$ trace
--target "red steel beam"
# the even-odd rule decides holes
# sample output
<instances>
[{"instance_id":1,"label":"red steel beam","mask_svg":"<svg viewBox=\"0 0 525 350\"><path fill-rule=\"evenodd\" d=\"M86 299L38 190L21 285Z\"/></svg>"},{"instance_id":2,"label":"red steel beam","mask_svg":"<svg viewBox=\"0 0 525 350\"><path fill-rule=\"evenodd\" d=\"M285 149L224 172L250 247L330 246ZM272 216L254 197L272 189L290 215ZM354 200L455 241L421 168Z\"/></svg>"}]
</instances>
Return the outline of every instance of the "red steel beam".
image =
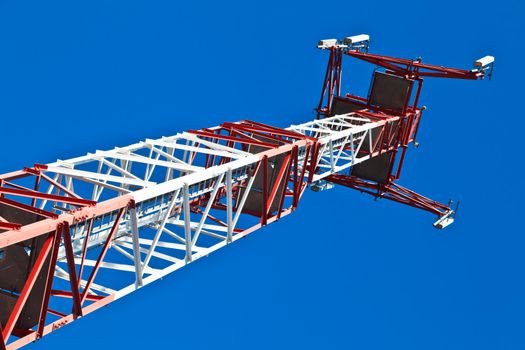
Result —
<instances>
[{"instance_id":1,"label":"red steel beam","mask_svg":"<svg viewBox=\"0 0 525 350\"><path fill-rule=\"evenodd\" d=\"M8 186L22 190L32 191L32 190L28 188L8 181L2 181L2 185L0 187L1 189L4 186Z\"/></svg>"},{"instance_id":2,"label":"red steel beam","mask_svg":"<svg viewBox=\"0 0 525 350\"><path fill-rule=\"evenodd\" d=\"M2 333L5 342L10 336L31 292L41 270L51 250L52 244L54 240L54 235L50 234L43 245L41 251L38 256L25 284L18 298Z\"/></svg>"},{"instance_id":3,"label":"red steel beam","mask_svg":"<svg viewBox=\"0 0 525 350\"><path fill-rule=\"evenodd\" d=\"M21 230L19 229L23 226L22 225L15 223L0 221L0 230Z\"/></svg>"},{"instance_id":4,"label":"red steel beam","mask_svg":"<svg viewBox=\"0 0 525 350\"><path fill-rule=\"evenodd\" d=\"M361 52L359 51L348 50L344 53L352 57L363 60L393 71L399 74L414 74L410 77L420 77L424 76L429 77L437 77L475 80L484 76L484 72L459 69L427 64L423 63L419 60L413 60ZM421 71L421 69L430 71L429 72Z\"/></svg>"},{"instance_id":5,"label":"red steel beam","mask_svg":"<svg viewBox=\"0 0 525 350\"><path fill-rule=\"evenodd\" d=\"M74 298L73 293L69 292L70 291L56 290L52 290L51 293L52 297L53 296L65 298ZM105 298L105 296L95 295L94 295L91 294L86 297L86 300L92 301L96 301L101 300Z\"/></svg>"},{"instance_id":6,"label":"red steel beam","mask_svg":"<svg viewBox=\"0 0 525 350\"><path fill-rule=\"evenodd\" d=\"M222 140L232 141L251 145L255 145L270 148L274 148L277 146L276 145L259 141L247 140L224 135L216 134L204 131L193 130L189 130L188 133L190 133L201 136Z\"/></svg>"},{"instance_id":7,"label":"red steel beam","mask_svg":"<svg viewBox=\"0 0 525 350\"><path fill-rule=\"evenodd\" d=\"M46 284L44 290L44 295L41 307L39 321L37 331L38 336L41 337L45 326L45 322L47 317L49 302L51 294L50 294L52 287L58 254L60 246L60 236L62 228L62 224L58 224L53 239L53 248L48 269L46 280Z\"/></svg>"},{"instance_id":8,"label":"red steel beam","mask_svg":"<svg viewBox=\"0 0 525 350\"><path fill-rule=\"evenodd\" d=\"M349 176L338 174L327 177L326 179L331 182L355 189L361 192L369 194L377 198L383 198L411 206L417 208L428 211L441 217L446 214L450 207L421 195L404 187L392 182L385 184L380 184L363 180L353 176Z\"/></svg>"},{"instance_id":9,"label":"red steel beam","mask_svg":"<svg viewBox=\"0 0 525 350\"><path fill-rule=\"evenodd\" d=\"M291 141L282 138L282 137L286 137L295 139L299 140L308 139L313 141L313 138L296 132L280 128L273 127L260 123L253 122L248 120L242 122L234 123L227 122L222 124L226 127L236 128L242 130L250 132L255 132L262 136L268 137L270 133L270 135L277 140L290 142ZM277 138L276 136L281 137L281 138Z\"/></svg>"},{"instance_id":10,"label":"red steel beam","mask_svg":"<svg viewBox=\"0 0 525 350\"><path fill-rule=\"evenodd\" d=\"M79 283L77 279L77 273L74 258L75 260L71 238L70 225L66 222L63 226L62 232L61 232L63 239L68 269L69 279L71 288L71 292L73 297L73 314L75 317L82 316L82 309L80 301L81 297L79 291Z\"/></svg>"},{"instance_id":11,"label":"red steel beam","mask_svg":"<svg viewBox=\"0 0 525 350\"><path fill-rule=\"evenodd\" d=\"M261 213L262 211L261 220L261 225L264 225L263 226L267 224L267 212L266 207L267 209L268 193L268 156L264 155L262 159L263 175L262 201L261 206Z\"/></svg>"},{"instance_id":12,"label":"red steel beam","mask_svg":"<svg viewBox=\"0 0 525 350\"><path fill-rule=\"evenodd\" d=\"M240 124L228 123L224 123L225 127L231 129L237 130L238 131L250 133L252 135L256 135L261 136L268 139L274 140L278 142L287 143L291 143L291 141L276 136L271 133L272 132L265 133L259 128L254 127ZM249 138L257 141L260 141L251 137ZM274 145L274 147L278 147L278 145ZM242 134L245 136L247 135Z\"/></svg>"},{"instance_id":13,"label":"red steel beam","mask_svg":"<svg viewBox=\"0 0 525 350\"><path fill-rule=\"evenodd\" d=\"M67 315L63 313L56 310L55 310L48 308L48 313L62 318L63 317L67 316ZM42 336L41 334L40 336Z\"/></svg>"},{"instance_id":14,"label":"red steel beam","mask_svg":"<svg viewBox=\"0 0 525 350\"><path fill-rule=\"evenodd\" d=\"M275 127L261 123L252 121L250 120L246 120L242 123L247 123L251 125L256 126L262 130L267 131L267 132L286 137L289 137L297 139L303 139L307 140L316 141L316 139L312 137L304 135L300 133L293 131Z\"/></svg>"},{"instance_id":15,"label":"red steel beam","mask_svg":"<svg viewBox=\"0 0 525 350\"><path fill-rule=\"evenodd\" d=\"M284 186L283 191L279 200L278 210L277 214L277 218L281 218L281 214L282 214L284 202L286 194L287 187L290 180L291 168L293 161L294 158L297 151L297 146L295 146L292 150L292 152L288 155L287 160L285 167L284 175L283 179L284 179ZM280 179L276 185L277 186L276 190L276 192L279 187L281 181Z\"/></svg>"},{"instance_id":16,"label":"red steel beam","mask_svg":"<svg viewBox=\"0 0 525 350\"><path fill-rule=\"evenodd\" d=\"M61 196L37 192L39 191L17 189L11 188L0 187L0 194L6 194L23 197L49 200L57 202L61 202L78 206L94 206L97 202L89 200Z\"/></svg>"},{"instance_id":17,"label":"red steel beam","mask_svg":"<svg viewBox=\"0 0 525 350\"><path fill-rule=\"evenodd\" d=\"M0 203L2 203L16 208L22 210L36 214L46 217L54 219L58 219L58 215L54 213L44 210L31 206L21 203L5 198L0 197Z\"/></svg>"},{"instance_id":18,"label":"red steel beam","mask_svg":"<svg viewBox=\"0 0 525 350\"><path fill-rule=\"evenodd\" d=\"M299 178L299 171L298 166L299 168L298 151L298 147L294 147L293 152L293 164L294 168L293 179L293 192L292 207L293 209L297 208L298 201L299 197L299 185L300 187ZM308 158L308 154L307 153L304 159L305 159L305 163ZM307 167L303 166L303 170Z\"/></svg>"},{"instance_id":19,"label":"red steel beam","mask_svg":"<svg viewBox=\"0 0 525 350\"><path fill-rule=\"evenodd\" d=\"M289 152L285 157L284 162L279 171L273 187L271 190L267 199L265 210L268 216L273 202L276 196L279 187L284 177L289 166L291 155ZM282 190L285 191L285 189Z\"/></svg>"}]
</instances>

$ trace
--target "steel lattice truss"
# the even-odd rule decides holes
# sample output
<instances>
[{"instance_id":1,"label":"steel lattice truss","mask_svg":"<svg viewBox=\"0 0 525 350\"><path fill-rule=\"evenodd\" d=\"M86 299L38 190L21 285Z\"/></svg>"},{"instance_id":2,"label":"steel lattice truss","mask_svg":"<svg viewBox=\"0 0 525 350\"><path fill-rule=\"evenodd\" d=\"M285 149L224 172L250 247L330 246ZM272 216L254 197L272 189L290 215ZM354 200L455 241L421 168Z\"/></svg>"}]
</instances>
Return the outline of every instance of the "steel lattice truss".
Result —
<instances>
[{"instance_id":1,"label":"steel lattice truss","mask_svg":"<svg viewBox=\"0 0 525 350\"><path fill-rule=\"evenodd\" d=\"M144 141L135 144L44 165L40 164L0 176L0 349L17 349L144 286L293 212L307 187L332 182L424 209L446 219L451 209L392 182L399 177L400 165L394 177L393 163L381 166L380 172L387 170L388 182L382 183L343 172L378 159L394 158L397 151L402 150L401 163L408 144L414 143L423 110L416 106L421 84L413 107L408 106L408 96L400 113L373 104L373 96L368 99L347 95L344 100L339 97L342 53L381 63L393 73L401 75L399 65L407 64L411 84L424 74L419 69L438 70L454 77L476 78L483 75L483 70L472 72L400 61L383 56L361 54L359 45L353 52L331 39L319 47L330 49L330 57L318 112L325 117L302 124L281 128L246 120ZM355 111L336 113L335 96Z\"/></svg>"},{"instance_id":2,"label":"steel lattice truss","mask_svg":"<svg viewBox=\"0 0 525 350\"><path fill-rule=\"evenodd\" d=\"M140 288L294 211L307 185L365 160L395 146L389 125L400 118L379 118L370 113L359 112L318 120L284 129L248 121L225 123L217 127L181 133L174 136L146 140L129 146L91 153L81 157L33 167L0 176L0 203L39 218L30 224L10 221L4 217L1 221L0 248L9 256L9 247L24 245L34 239L41 239L42 243L31 272L18 294L14 305L2 331L7 343L15 335L20 338L8 344L8 348L15 349ZM29 329L19 329L20 320L38 279L44 276L45 282L41 292L38 325ZM356 156L365 143L371 145L369 155ZM57 304L60 310L51 305L58 298L63 300Z\"/></svg>"}]
</instances>

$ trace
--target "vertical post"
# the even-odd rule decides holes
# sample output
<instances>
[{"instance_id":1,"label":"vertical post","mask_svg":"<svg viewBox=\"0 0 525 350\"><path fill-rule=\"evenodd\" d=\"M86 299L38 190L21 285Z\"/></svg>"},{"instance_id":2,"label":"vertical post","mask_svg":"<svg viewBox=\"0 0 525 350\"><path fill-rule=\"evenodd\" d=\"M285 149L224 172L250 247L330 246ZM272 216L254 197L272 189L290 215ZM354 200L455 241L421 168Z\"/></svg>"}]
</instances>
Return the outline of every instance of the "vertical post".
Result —
<instances>
[{"instance_id":1,"label":"vertical post","mask_svg":"<svg viewBox=\"0 0 525 350\"><path fill-rule=\"evenodd\" d=\"M329 114L330 113L331 103L333 97L334 81L334 74L335 66L334 64L336 60L336 48L332 46L329 60L330 58L330 70L329 74L328 91L328 100L326 105L327 107L327 114Z\"/></svg>"},{"instance_id":2,"label":"vertical post","mask_svg":"<svg viewBox=\"0 0 525 350\"><path fill-rule=\"evenodd\" d=\"M72 295L73 299L73 314L75 318L82 315L82 310L80 302L79 283L77 277L77 273L74 259L74 255L70 233L70 227L69 223L65 222L62 227L61 233L63 238L64 246L64 251L65 249L67 263Z\"/></svg>"},{"instance_id":3,"label":"vertical post","mask_svg":"<svg viewBox=\"0 0 525 350\"><path fill-rule=\"evenodd\" d=\"M134 256L134 260L136 277L136 283L135 281L137 287L141 287L143 285L142 276L142 267L141 269L142 264L140 250L139 232L138 227L138 223L135 202L130 205L130 213L132 240Z\"/></svg>"},{"instance_id":4,"label":"vertical post","mask_svg":"<svg viewBox=\"0 0 525 350\"><path fill-rule=\"evenodd\" d=\"M338 66L337 64L338 71L337 80L337 95L340 96L341 92L342 74L342 67L343 53L341 49L338 49Z\"/></svg>"},{"instance_id":5,"label":"vertical post","mask_svg":"<svg viewBox=\"0 0 525 350\"><path fill-rule=\"evenodd\" d=\"M144 179L147 181L149 180L151 173L150 175L150 171L152 171L152 164L147 164L146 167ZM154 147L150 148L148 158L150 158L150 160L153 156L153 148Z\"/></svg>"},{"instance_id":6,"label":"vertical post","mask_svg":"<svg viewBox=\"0 0 525 350\"><path fill-rule=\"evenodd\" d=\"M91 198L92 200L96 200L98 195L99 185L94 185ZM98 168L97 169L97 173L102 173L102 170L103 164L102 160L99 160Z\"/></svg>"},{"instance_id":7,"label":"vertical post","mask_svg":"<svg viewBox=\"0 0 525 350\"><path fill-rule=\"evenodd\" d=\"M162 211L159 211L159 216L160 224L157 229L157 231L150 246L149 250L142 264L141 271L141 275L148 266L149 262L152 257L157 245L164 230L166 224L170 217L172 213L178 198L181 189L175 191L165 212L165 217L161 218Z\"/></svg>"},{"instance_id":8,"label":"vertical post","mask_svg":"<svg viewBox=\"0 0 525 350\"><path fill-rule=\"evenodd\" d=\"M167 168L165 179L166 182L172 179L173 171L173 169L171 168ZM168 146L166 150L168 154L169 154L173 157L175 153L175 148L169 147ZM175 142L176 144L176 141Z\"/></svg>"},{"instance_id":9,"label":"vertical post","mask_svg":"<svg viewBox=\"0 0 525 350\"><path fill-rule=\"evenodd\" d=\"M282 177L279 176L277 181L275 185L275 191L279 188L281 181L283 181L283 191L279 200L277 218L280 220L283 209L284 202L289 181L290 181L290 175L294 154L297 149L296 145L291 152L285 159L287 159L286 163L284 166L285 169Z\"/></svg>"},{"instance_id":10,"label":"vertical post","mask_svg":"<svg viewBox=\"0 0 525 350\"><path fill-rule=\"evenodd\" d=\"M353 166L355 162L355 149L354 142L353 133L350 133L350 148L351 156L352 160L351 161Z\"/></svg>"},{"instance_id":11,"label":"vertical post","mask_svg":"<svg viewBox=\"0 0 525 350\"><path fill-rule=\"evenodd\" d=\"M308 160L310 156L310 152L312 152L312 154L316 144L315 142L312 146L308 145L306 146L306 150L305 155L303 159L303 166L299 180L299 186L300 186L298 194L297 194L295 206L297 207L299 202L299 200L302 195L303 191L306 187L308 182L308 178L305 184L304 179L308 165Z\"/></svg>"},{"instance_id":12,"label":"vertical post","mask_svg":"<svg viewBox=\"0 0 525 350\"><path fill-rule=\"evenodd\" d=\"M39 321L37 332L37 337L42 337L45 325L45 321L47 316L49 302L51 293L55 270L58 253L60 245L60 236L62 229L62 224L59 224L57 227L54 238L53 248L48 270L43 302L41 306Z\"/></svg>"},{"instance_id":13,"label":"vertical post","mask_svg":"<svg viewBox=\"0 0 525 350\"><path fill-rule=\"evenodd\" d=\"M73 187L73 178L70 176L66 178L66 189L70 192L74 192ZM64 202L63 204L66 209L69 205L69 208L73 209L75 207L70 204L68 204ZM61 193L58 190L60 189L57 189L57 194Z\"/></svg>"},{"instance_id":14,"label":"vertical post","mask_svg":"<svg viewBox=\"0 0 525 350\"><path fill-rule=\"evenodd\" d=\"M233 229L232 210L233 201L232 200L232 172L231 168L228 168L226 176L226 180L227 210L227 241L228 243L232 242Z\"/></svg>"},{"instance_id":15,"label":"vertical post","mask_svg":"<svg viewBox=\"0 0 525 350\"><path fill-rule=\"evenodd\" d=\"M308 179L308 183L311 183L315 174L315 171L317 167L318 155L320 148L320 144L317 142L315 142L312 149L311 156L309 172ZM305 158L305 163L307 160L307 158Z\"/></svg>"},{"instance_id":16,"label":"vertical post","mask_svg":"<svg viewBox=\"0 0 525 350\"><path fill-rule=\"evenodd\" d=\"M192 248L191 227L190 212L189 189L189 185L185 182L183 190L183 202L184 218L184 222L186 250L186 255L185 259L187 263L192 261Z\"/></svg>"},{"instance_id":17,"label":"vertical post","mask_svg":"<svg viewBox=\"0 0 525 350\"><path fill-rule=\"evenodd\" d=\"M41 176L39 172L36 176L34 188L35 191L38 191L39 189L41 178ZM35 207L36 205L36 198L33 198L31 204L31 206Z\"/></svg>"},{"instance_id":18,"label":"vertical post","mask_svg":"<svg viewBox=\"0 0 525 350\"><path fill-rule=\"evenodd\" d=\"M330 160L331 171L334 173L335 173L335 164L334 153L333 140L330 140L329 142Z\"/></svg>"},{"instance_id":19,"label":"vertical post","mask_svg":"<svg viewBox=\"0 0 525 350\"><path fill-rule=\"evenodd\" d=\"M299 188L301 185L299 181L299 176L298 169L299 165L298 154L298 147L294 145L293 152L294 173L293 180L293 194L292 207L294 210L297 208L298 200Z\"/></svg>"},{"instance_id":20,"label":"vertical post","mask_svg":"<svg viewBox=\"0 0 525 350\"><path fill-rule=\"evenodd\" d=\"M81 262L78 275L79 285L80 287L80 282L82 279L84 267L87 251L89 239L94 223L94 217L88 221L85 227L86 227L86 233L85 235L82 249Z\"/></svg>"},{"instance_id":21,"label":"vertical post","mask_svg":"<svg viewBox=\"0 0 525 350\"><path fill-rule=\"evenodd\" d=\"M267 211L268 205L267 207L268 193L268 156L264 155L262 160L263 172L263 179L262 198L263 196L262 204L262 208L261 225L264 225L263 226L267 224Z\"/></svg>"},{"instance_id":22,"label":"vertical post","mask_svg":"<svg viewBox=\"0 0 525 350\"><path fill-rule=\"evenodd\" d=\"M317 119L320 119L321 111L323 107L324 98L326 93L327 88L327 84L329 76L329 73L331 69L331 63L332 59L331 58L333 54L333 51L330 51L330 55L327 66L324 79L322 91L317 111Z\"/></svg>"}]
</instances>

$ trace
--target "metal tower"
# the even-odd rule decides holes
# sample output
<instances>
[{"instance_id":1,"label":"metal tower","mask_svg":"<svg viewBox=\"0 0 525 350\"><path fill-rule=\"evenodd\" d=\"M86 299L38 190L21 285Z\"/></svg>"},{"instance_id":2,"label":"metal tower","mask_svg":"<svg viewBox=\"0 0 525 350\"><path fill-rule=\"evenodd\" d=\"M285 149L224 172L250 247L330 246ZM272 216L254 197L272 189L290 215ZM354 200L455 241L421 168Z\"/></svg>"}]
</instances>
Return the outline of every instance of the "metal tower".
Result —
<instances>
[{"instance_id":1,"label":"metal tower","mask_svg":"<svg viewBox=\"0 0 525 350\"><path fill-rule=\"evenodd\" d=\"M346 174L335 172L327 178L329 182L342 185L379 198L384 198L425 210L437 215L438 219L433 225L438 228L444 228L454 221L459 201L454 211L451 207L452 201L447 204L443 204L423 196L396 183L400 177L407 149L410 143L417 145L416 139L424 107L417 107L425 77L465 79L470 80L483 79L486 75L491 79L494 61L494 57L486 56L474 62L474 68L470 70L458 69L422 63L421 57L413 60L368 53L370 39L368 35L362 34L356 36L348 37L341 41L333 39L319 41L318 48L330 52L325 78L317 111L318 119L352 112L359 115L386 121L388 127L383 130L377 129L373 131L376 140L366 143L359 152L364 155L372 150L380 151L376 157L354 167ZM346 55L372 64L377 67L373 74L367 98L348 93L341 95L342 63Z\"/></svg>"},{"instance_id":2,"label":"metal tower","mask_svg":"<svg viewBox=\"0 0 525 350\"><path fill-rule=\"evenodd\" d=\"M358 36L339 41L321 41L318 47L331 52L317 119L298 125L282 128L246 120L139 142L135 144L48 164L39 164L0 176L0 349L17 349L146 285L295 211L305 190L310 185L315 191L325 188L331 183L337 183L431 211L439 216L437 227L445 227L453 218L453 211L448 207L425 198L394 183L399 176L401 165L394 172L393 159L400 152L401 162L408 144L415 141L422 110L417 104L423 76L438 76L472 79L482 78L491 72L493 59L484 59L471 71L425 65L419 60L413 61L368 54L368 36ZM359 58L386 68L386 72L376 72L368 98L340 94L341 63L343 55ZM415 83L416 99L408 103Z\"/></svg>"}]
</instances>

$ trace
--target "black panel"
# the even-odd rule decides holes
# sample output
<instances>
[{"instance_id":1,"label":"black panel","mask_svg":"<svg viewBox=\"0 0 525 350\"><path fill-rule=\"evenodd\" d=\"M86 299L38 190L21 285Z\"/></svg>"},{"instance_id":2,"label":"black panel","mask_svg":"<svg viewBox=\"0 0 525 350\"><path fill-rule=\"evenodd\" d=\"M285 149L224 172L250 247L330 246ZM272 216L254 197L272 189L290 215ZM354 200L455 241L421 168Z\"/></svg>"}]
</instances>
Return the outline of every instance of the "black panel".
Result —
<instances>
[{"instance_id":1,"label":"black panel","mask_svg":"<svg viewBox=\"0 0 525 350\"><path fill-rule=\"evenodd\" d=\"M0 321L2 324L2 326L5 326L7 322L12 309L13 309L17 300L17 296L3 291L0 291Z\"/></svg>"},{"instance_id":2,"label":"black panel","mask_svg":"<svg viewBox=\"0 0 525 350\"><path fill-rule=\"evenodd\" d=\"M383 184L387 183L388 181L390 167L392 160L392 152L388 152L378 156L374 157L368 160L358 164L352 167L351 175L356 176L360 178L377 182Z\"/></svg>"},{"instance_id":3,"label":"black panel","mask_svg":"<svg viewBox=\"0 0 525 350\"><path fill-rule=\"evenodd\" d=\"M21 224L22 226L36 222L43 218L38 215L25 211L0 203L0 216L6 220L13 223Z\"/></svg>"},{"instance_id":4,"label":"black panel","mask_svg":"<svg viewBox=\"0 0 525 350\"><path fill-rule=\"evenodd\" d=\"M413 80L407 79L401 77L380 72L375 72L372 85L369 101L371 105L399 112L403 111L407 102L407 99Z\"/></svg>"},{"instance_id":5,"label":"black panel","mask_svg":"<svg viewBox=\"0 0 525 350\"><path fill-rule=\"evenodd\" d=\"M47 235L44 235L3 248L0 263L0 322L5 325L15 303L26 282L30 272L41 251L42 247ZM16 327L22 329L27 329L32 327L37 324L40 312L41 303L44 292L45 284L49 263L49 256L37 279L19 318ZM43 219L43 217L9 206L0 203L0 216L9 221L25 225L33 223Z\"/></svg>"},{"instance_id":6,"label":"black panel","mask_svg":"<svg viewBox=\"0 0 525 350\"><path fill-rule=\"evenodd\" d=\"M264 183L264 173L262 167L261 167L256 175L256 177L244 206L244 209L254 214L258 215L262 215L262 208L263 198L262 191ZM285 154L268 158L267 172L269 181L268 186L270 190L275 184L278 175L284 164ZM275 198L272 202L270 212L278 210L280 200L286 185L286 179L283 179L279 185ZM257 140L278 145L282 145L283 143L261 136L253 135ZM257 146L250 146L248 151L253 154L256 154L267 150L269 148ZM241 190L238 197L242 198L245 190Z\"/></svg>"},{"instance_id":7,"label":"black panel","mask_svg":"<svg viewBox=\"0 0 525 350\"><path fill-rule=\"evenodd\" d=\"M353 112L367 108L359 104L353 102L347 99L345 99L338 97L334 97L331 108L331 111L330 116L345 114Z\"/></svg>"}]
</instances>

